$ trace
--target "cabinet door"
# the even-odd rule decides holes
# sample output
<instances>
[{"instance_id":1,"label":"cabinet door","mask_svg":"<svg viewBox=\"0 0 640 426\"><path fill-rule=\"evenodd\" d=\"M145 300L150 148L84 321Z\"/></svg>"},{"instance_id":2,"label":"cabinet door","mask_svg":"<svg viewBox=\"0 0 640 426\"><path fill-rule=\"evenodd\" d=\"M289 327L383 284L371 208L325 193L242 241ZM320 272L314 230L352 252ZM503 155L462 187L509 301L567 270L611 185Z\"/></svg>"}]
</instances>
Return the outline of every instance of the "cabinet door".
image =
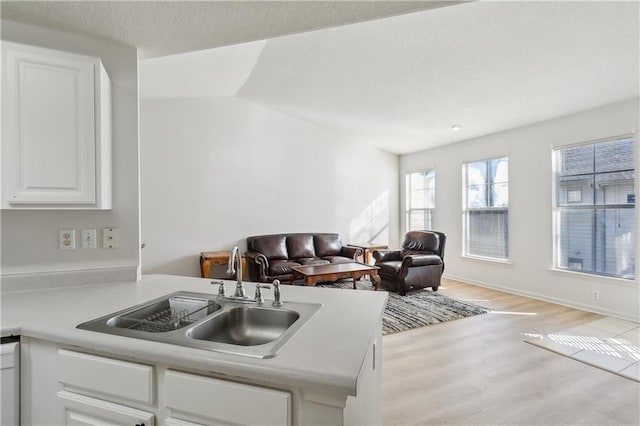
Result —
<instances>
[{"instance_id":1,"label":"cabinet door","mask_svg":"<svg viewBox=\"0 0 640 426\"><path fill-rule=\"evenodd\" d=\"M166 394L166 406L169 410L172 419L182 419L190 421L207 418L206 424L211 425L233 424L238 425L269 425L286 426L291 424L291 395L287 392L243 384L175 371L167 371L165 376Z\"/></svg>"},{"instance_id":2,"label":"cabinet door","mask_svg":"<svg viewBox=\"0 0 640 426\"><path fill-rule=\"evenodd\" d=\"M102 92L99 85L106 75L102 71L101 62L96 58L8 42L2 42L2 152L3 208L30 208L41 205L47 206L56 205L95 207L102 198L101 190L96 187L101 181L99 160L103 152L101 126L110 126L109 122L103 122L98 114L103 108L98 102Z\"/></svg>"},{"instance_id":3,"label":"cabinet door","mask_svg":"<svg viewBox=\"0 0 640 426\"><path fill-rule=\"evenodd\" d=\"M65 424L69 426L151 426L155 425L155 418L154 414L124 406L66 391L59 391L58 398L62 404L64 411Z\"/></svg>"},{"instance_id":4,"label":"cabinet door","mask_svg":"<svg viewBox=\"0 0 640 426\"><path fill-rule=\"evenodd\" d=\"M83 391L87 390L98 394L101 398L119 401L121 399L149 405L153 404L154 398L154 370L152 366L135 363L60 349L58 353L58 380L65 389L74 390L79 389Z\"/></svg>"}]
</instances>

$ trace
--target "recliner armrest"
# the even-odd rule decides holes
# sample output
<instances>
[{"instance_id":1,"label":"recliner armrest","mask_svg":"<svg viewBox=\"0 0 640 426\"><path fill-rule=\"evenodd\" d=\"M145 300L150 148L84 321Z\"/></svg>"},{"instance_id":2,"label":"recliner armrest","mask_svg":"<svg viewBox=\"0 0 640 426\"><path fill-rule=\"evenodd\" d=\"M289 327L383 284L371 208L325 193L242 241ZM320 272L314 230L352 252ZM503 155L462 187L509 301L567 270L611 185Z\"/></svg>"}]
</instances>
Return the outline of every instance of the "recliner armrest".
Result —
<instances>
[{"instance_id":1,"label":"recliner armrest","mask_svg":"<svg viewBox=\"0 0 640 426\"><path fill-rule=\"evenodd\" d=\"M442 259L438 255L434 254L426 254L424 255L408 255L404 257L403 261L403 265L410 267L422 266L435 265L443 265Z\"/></svg>"},{"instance_id":2,"label":"recliner armrest","mask_svg":"<svg viewBox=\"0 0 640 426\"><path fill-rule=\"evenodd\" d=\"M388 261L397 261L402 260L401 254L401 250L373 250L373 256L376 261L376 263Z\"/></svg>"}]
</instances>

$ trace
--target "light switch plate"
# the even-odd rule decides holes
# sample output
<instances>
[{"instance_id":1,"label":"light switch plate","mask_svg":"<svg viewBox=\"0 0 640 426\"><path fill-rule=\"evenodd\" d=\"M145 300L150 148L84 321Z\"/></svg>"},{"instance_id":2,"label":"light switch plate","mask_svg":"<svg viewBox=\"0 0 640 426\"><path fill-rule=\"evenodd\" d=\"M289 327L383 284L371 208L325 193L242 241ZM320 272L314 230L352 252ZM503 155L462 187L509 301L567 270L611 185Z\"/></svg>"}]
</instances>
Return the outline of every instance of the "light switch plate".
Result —
<instances>
[{"instance_id":1,"label":"light switch plate","mask_svg":"<svg viewBox=\"0 0 640 426\"><path fill-rule=\"evenodd\" d=\"M88 249L97 248L97 244L96 240L97 236L96 229L81 229L81 247L84 249Z\"/></svg>"},{"instance_id":2,"label":"light switch plate","mask_svg":"<svg viewBox=\"0 0 640 426\"><path fill-rule=\"evenodd\" d=\"M75 236L75 229L64 229L59 231L59 249L64 250L76 249Z\"/></svg>"},{"instance_id":3,"label":"light switch plate","mask_svg":"<svg viewBox=\"0 0 640 426\"><path fill-rule=\"evenodd\" d=\"M103 249L114 249L119 248L119 241L120 229L118 228L109 227L103 229Z\"/></svg>"}]
</instances>

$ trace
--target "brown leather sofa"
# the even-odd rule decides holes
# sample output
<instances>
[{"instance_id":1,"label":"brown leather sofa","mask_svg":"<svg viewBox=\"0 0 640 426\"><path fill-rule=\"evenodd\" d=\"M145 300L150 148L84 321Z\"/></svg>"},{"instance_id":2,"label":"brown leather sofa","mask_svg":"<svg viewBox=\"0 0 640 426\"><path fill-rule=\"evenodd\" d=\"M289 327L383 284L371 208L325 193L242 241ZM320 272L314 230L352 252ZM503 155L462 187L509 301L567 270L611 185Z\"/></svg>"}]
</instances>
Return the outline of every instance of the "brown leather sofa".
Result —
<instances>
[{"instance_id":1,"label":"brown leather sofa","mask_svg":"<svg viewBox=\"0 0 640 426\"><path fill-rule=\"evenodd\" d=\"M247 238L247 251L245 255L249 281L270 282L276 279L285 282L290 282L292 278L292 267L304 265L311 265L354 262L364 251L360 248L343 246L339 234L327 233L296 233L292 234L280 234L253 236Z\"/></svg>"},{"instance_id":2,"label":"brown leather sofa","mask_svg":"<svg viewBox=\"0 0 640 426\"><path fill-rule=\"evenodd\" d=\"M379 274L383 286L404 296L408 290L430 287L437 292L444 269L444 251L446 239L446 235L440 232L432 231L411 231L406 234L401 250L380 250L374 251L373 255L376 260L375 265L380 267Z\"/></svg>"}]
</instances>

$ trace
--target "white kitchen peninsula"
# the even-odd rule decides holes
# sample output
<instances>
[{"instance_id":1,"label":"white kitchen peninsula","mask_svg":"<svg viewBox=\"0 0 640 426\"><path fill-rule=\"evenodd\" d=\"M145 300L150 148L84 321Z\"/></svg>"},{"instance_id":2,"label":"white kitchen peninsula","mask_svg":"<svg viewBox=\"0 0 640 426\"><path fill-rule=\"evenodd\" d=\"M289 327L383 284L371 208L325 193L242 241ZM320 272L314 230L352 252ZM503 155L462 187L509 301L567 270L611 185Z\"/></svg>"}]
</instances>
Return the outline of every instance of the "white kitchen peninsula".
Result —
<instances>
[{"instance_id":1,"label":"white kitchen peninsula","mask_svg":"<svg viewBox=\"0 0 640 426\"><path fill-rule=\"evenodd\" d=\"M216 424L279 424L302 425L380 424L381 340L381 320L386 298L385 292L281 286L283 301L323 304L309 321L286 342L275 357L262 359L190 348L77 329L78 324L178 291L188 291L214 294L217 290L206 279L149 274L139 282L2 293L2 336L19 333L21 337L21 404L22 424L94 424L111 420L112 424L179 425ZM248 295L254 291L254 283L245 283ZM265 290L267 304L272 299L270 290ZM226 281L228 289L232 289L236 282Z\"/></svg>"}]
</instances>

